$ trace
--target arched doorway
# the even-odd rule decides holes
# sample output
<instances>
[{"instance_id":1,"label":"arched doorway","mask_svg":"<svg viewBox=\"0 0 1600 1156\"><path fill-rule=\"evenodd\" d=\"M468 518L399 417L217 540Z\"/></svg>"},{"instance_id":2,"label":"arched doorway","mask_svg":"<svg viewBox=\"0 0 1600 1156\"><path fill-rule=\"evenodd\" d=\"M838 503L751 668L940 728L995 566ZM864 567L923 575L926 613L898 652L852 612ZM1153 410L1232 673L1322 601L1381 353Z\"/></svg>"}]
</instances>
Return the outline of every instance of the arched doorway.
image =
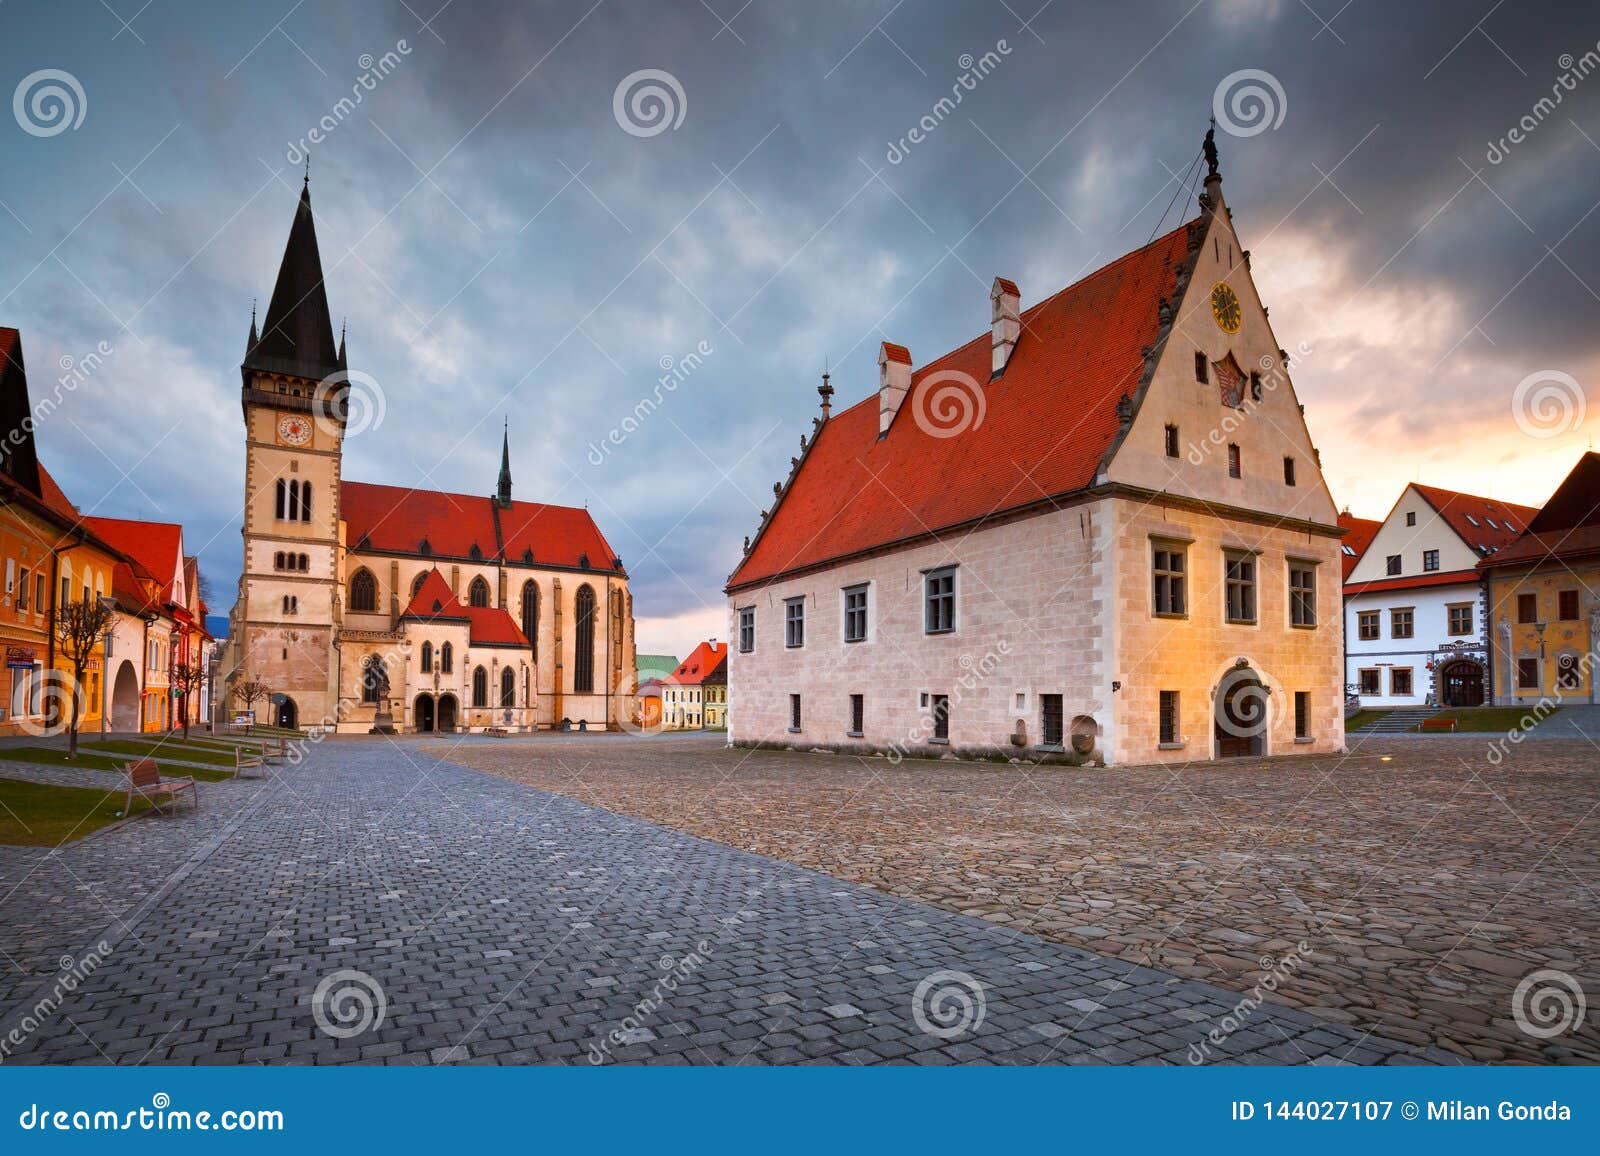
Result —
<instances>
[{"instance_id":1,"label":"arched doorway","mask_svg":"<svg viewBox=\"0 0 1600 1156\"><path fill-rule=\"evenodd\" d=\"M1448 707L1475 707L1483 705L1485 700L1484 672L1480 663L1469 659L1458 659L1447 664L1439 671L1438 682L1441 704Z\"/></svg>"},{"instance_id":2,"label":"arched doorway","mask_svg":"<svg viewBox=\"0 0 1600 1156\"><path fill-rule=\"evenodd\" d=\"M457 725L457 700L453 694L445 694L440 696L437 706L437 729L441 732L454 732Z\"/></svg>"},{"instance_id":3,"label":"arched doorway","mask_svg":"<svg viewBox=\"0 0 1600 1156\"><path fill-rule=\"evenodd\" d=\"M297 729L297 707L293 700L284 695L275 707L274 722L276 726L286 729Z\"/></svg>"},{"instance_id":4,"label":"arched doorway","mask_svg":"<svg viewBox=\"0 0 1600 1156\"><path fill-rule=\"evenodd\" d=\"M414 721L415 729L419 732L432 732L435 728L435 707L433 697L427 694L421 694L416 697L414 708Z\"/></svg>"},{"instance_id":5,"label":"arched doorway","mask_svg":"<svg viewBox=\"0 0 1600 1156\"><path fill-rule=\"evenodd\" d=\"M119 666L113 686L111 727L118 732L138 732L140 728L140 696L136 672L131 661L125 660Z\"/></svg>"},{"instance_id":6,"label":"arched doorway","mask_svg":"<svg viewBox=\"0 0 1600 1156\"><path fill-rule=\"evenodd\" d=\"M1248 665L1237 665L1225 674L1216 692L1214 709L1216 757L1225 758L1264 755L1269 716L1269 693L1257 675Z\"/></svg>"}]
</instances>

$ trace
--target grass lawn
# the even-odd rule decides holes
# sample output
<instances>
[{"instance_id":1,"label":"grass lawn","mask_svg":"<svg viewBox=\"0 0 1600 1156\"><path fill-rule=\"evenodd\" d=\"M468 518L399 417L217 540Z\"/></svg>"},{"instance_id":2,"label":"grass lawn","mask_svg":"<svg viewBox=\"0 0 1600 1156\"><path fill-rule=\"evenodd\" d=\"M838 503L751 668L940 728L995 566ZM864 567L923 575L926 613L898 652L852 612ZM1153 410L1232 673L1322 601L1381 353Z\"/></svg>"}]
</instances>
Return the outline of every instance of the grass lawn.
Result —
<instances>
[{"instance_id":1,"label":"grass lawn","mask_svg":"<svg viewBox=\"0 0 1600 1156\"><path fill-rule=\"evenodd\" d=\"M147 755L158 759L165 758L188 761L232 768L235 761L232 751L183 743L177 740L152 740L124 739L88 744L89 749L96 751L114 752L138 756Z\"/></svg>"},{"instance_id":2,"label":"grass lawn","mask_svg":"<svg viewBox=\"0 0 1600 1156\"><path fill-rule=\"evenodd\" d=\"M1380 719L1391 712L1385 710L1360 710L1345 721L1345 729L1347 733Z\"/></svg>"},{"instance_id":3,"label":"grass lawn","mask_svg":"<svg viewBox=\"0 0 1600 1156\"><path fill-rule=\"evenodd\" d=\"M0 779L0 843L31 846L54 846L86 835L119 819L125 800L123 792L57 786L16 780ZM135 813L148 809L146 800L135 799L133 807Z\"/></svg>"},{"instance_id":4,"label":"grass lawn","mask_svg":"<svg viewBox=\"0 0 1600 1156\"><path fill-rule=\"evenodd\" d=\"M1478 707L1447 709L1432 717L1436 720L1455 720L1458 732L1507 732L1527 727L1540 720L1540 716L1534 714L1531 707ZM1557 707L1541 717L1550 717L1560 711Z\"/></svg>"},{"instance_id":5,"label":"grass lawn","mask_svg":"<svg viewBox=\"0 0 1600 1156\"><path fill-rule=\"evenodd\" d=\"M23 747L19 748L0 748L0 759L52 766L109 771L122 774L125 762L131 761L128 757L94 752L86 745L81 747L76 758L68 761L65 749ZM174 772L163 771L164 776L177 778L190 777L205 781L219 781L233 777L231 772L216 771L200 767L183 767ZM147 752L139 751L134 753L142 756Z\"/></svg>"}]
</instances>

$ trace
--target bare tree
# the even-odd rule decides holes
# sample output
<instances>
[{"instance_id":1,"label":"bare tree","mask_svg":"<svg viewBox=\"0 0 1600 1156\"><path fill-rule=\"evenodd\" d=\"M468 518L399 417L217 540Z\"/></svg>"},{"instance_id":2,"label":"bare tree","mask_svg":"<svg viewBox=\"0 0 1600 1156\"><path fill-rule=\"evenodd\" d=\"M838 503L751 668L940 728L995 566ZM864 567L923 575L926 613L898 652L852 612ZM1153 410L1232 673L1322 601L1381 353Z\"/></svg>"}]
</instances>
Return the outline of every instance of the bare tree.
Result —
<instances>
[{"instance_id":1,"label":"bare tree","mask_svg":"<svg viewBox=\"0 0 1600 1156\"><path fill-rule=\"evenodd\" d=\"M75 758L84 693L83 676L114 617L113 605L96 598L84 598L58 607L54 625L57 641L61 654L71 667L71 683L65 689L70 699L68 726L68 759ZM58 692L54 708L59 711L62 706Z\"/></svg>"},{"instance_id":2,"label":"bare tree","mask_svg":"<svg viewBox=\"0 0 1600 1156\"><path fill-rule=\"evenodd\" d=\"M203 665L198 663L180 662L174 664L169 673L169 683L172 689L178 691L185 740L189 737L190 724L189 699L190 695L198 690L206 678L206 671Z\"/></svg>"},{"instance_id":3,"label":"bare tree","mask_svg":"<svg viewBox=\"0 0 1600 1156\"><path fill-rule=\"evenodd\" d=\"M253 712L255 703L268 697L270 692L266 683L251 676L247 675L235 684L234 695L243 703L245 710Z\"/></svg>"}]
</instances>

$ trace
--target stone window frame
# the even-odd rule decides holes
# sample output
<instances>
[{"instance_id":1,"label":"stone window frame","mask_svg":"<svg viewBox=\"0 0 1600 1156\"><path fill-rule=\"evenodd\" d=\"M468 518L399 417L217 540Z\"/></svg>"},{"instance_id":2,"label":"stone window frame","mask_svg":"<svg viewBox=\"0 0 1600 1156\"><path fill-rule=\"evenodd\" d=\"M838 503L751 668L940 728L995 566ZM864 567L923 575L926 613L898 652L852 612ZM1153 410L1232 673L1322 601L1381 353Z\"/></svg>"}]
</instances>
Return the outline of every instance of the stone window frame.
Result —
<instances>
[{"instance_id":1,"label":"stone window frame","mask_svg":"<svg viewBox=\"0 0 1600 1156\"><path fill-rule=\"evenodd\" d=\"M950 699L949 694L933 692L929 694L929 708L932 725L928 742L932 744L949 745Z\"/></svg>"},{"instance_id":2,"label":"stone window frame","mask_svg":"<svg viewBox=\"0 0 1600 1156\"><path fill-rule=\"evenodd\" d=\"M806 641L806 597L803 595L784 598L784 609L785 649L803 649Z\"/></svg>"},{"instance_id":3,"label":"stone window frame","mask_svg":"<svg viewBox=\"0 0 1600 1156\"><path fill-rule=\"evenodd\" d=\"M1413 667L1390 666L1389 671L1389 697L1414 696L1416 691L1415 671ZM1404 691L1397 689L1396 682L1396 675L1405 675L1406 687Z\"/></svg>"},{"instance_id":4,"label":"stone window frame","mask_svg":"<svg viewBox=\"0 0 1600 1156\"><path fill-rule=\"evenodd\" d=\"M1193 541L1153 534L1150 539L1151 613L1154 618L1188 619L1188 579L1190 572L1188 561L1189 547ZM1172 563L1174 557L1180 562L1175 568Z\"/></svg>"},{"instance_id":5,"label":"stone window frame","mask_svg":"<svg viewBox=\"0 0 1600 1156\"><path fill-rule=\"evenodd\" d=\"M1381 640L1381 626L1382 612L1380 608L1371 610L1357 610L1357 637L1359 641ZM1367 632L1368 622L1370 618L1371 634Z\"/></svg>"},{"instance_id":6,"label":"stone window frame","mask_svg":"<svg viewBox=\"0 0 1600 1156\"><path fill-rule=\"evenodd\" d=\"M1475 632L1475 603L1467 601L1446 604L1446 628L1447 636L1454 637L1472 636ZM1459 612L1464 612L1466 616L1465 628L1459 630L1455 628L1454 616Z\"/></svg>"},{"instance_id":7,"label":"stone window frame","mask_svg":"<svg viewBox=\"0 0 1600 1156\"><path fill-rule=\"evenodd\" d=\"M802 710L802 696L798 693L791 692L789 696L790 704L790 724L787 729L788 733L801 733L803 715Z\"/></svg>"},{"instance_id":8,"label":"stone window frame","mask_svg":"<svg viewBox=\"0 0 1600 1156\"><path fill-rule=\"evenodd\" d=\"M1158 749L1165 750L1182 749L1186 744L1183 736L1182 719L1182 695L1180 690L1158 690Z\"/></svg>"},{"instance_id":9,"label":"stone window frame","mask_svg":"<svg viewBox=\"0 0 1600 1156\"><path fill-rule=\"evenodd\" d=\"M1064 750L1066 730L1066 720L1064 707L1065 695L1057 693L1042 693L1038 695L1039 704L1041 748L1049 750ZM1052 713L1054 717L1054 734L1052 735Z\"/></svg>"},{"instance_id":10,"label":"stone window frame","mask_svg":"<svg viewBox=\"0 0 1600 1156\"><path fill-rule=\"evenodd\" d=\"M923 622L925 635L951 634L957 631L959 586L957 575L959 567L955 564L948 564L923 570ZM945 578L949 581L949 589L935 589L935 583L941 583Z\"/></svg>"},{"instance_id":11,"label":"stone window frame","mask_svg":"<svg viewBox=\"0 0 1600 1156\"><path fill-rule=\"evenodd\" d=\"M1320 624L1317 602L1319 591L1318 570L1321 560L1290 555L1286 559L1286 586L1288 597L1288 608L1289 624L1293 629L1310 630L1317 629ZM1296 578L1297 574L1305 574L1309 580L1297 585Z\"/></svg>"},{"instance_id":12,"label":"stone window frame","mask_svg":"<svg viewBox=\"0 0 1600 1156\"><path fill-rule=\"evenodd\" d=\"M756 608L753 604L737 608L738 649L740 653L754 653L756 648Z\"/></svg>"},{"instance_id":13,"label":"stone window frame","mask_svg":"<svg viewBox=\"0 0 1600 1156\"><path fill-rule=\"evenodd\" d=\"M843 641L848 644L869 641L870 627L871 582L860 582L841 588L842 635ZM859 606L852 606L852 599L857 597L861 600ZM859 625L852 625L855 618L859 618Z\"/></svg>"},{"instance_id":14,"label":"stone window frame","mask_svg":"<svg viewBox=\"0 0 1600 1156\"><path fill-rule=\"evenodd\" d=\"M864 694L860 693L850 693L848 700L850 716L846 732L847 737L856 738L862 738L864 734L865 707Z\"/></svg>"},{"instance_id":15,"label":"stone window frame","mask_svg":"<svg viewBox=\"0 0 1600 1156\"><path fill-rule=\"evenodd\" d=\"M1382 697L1382 667L1366 667L1358 669L1357 685L1359 694L1371 697ZM1367 690L1366 676L1371 675L1371 689Z\"/></svg>"},{"instance_id":16,"label":"stone window frame","mask_svg":"<svg viewBox=\"0 0 1600 1156\"><path fill-rule=\"evenodd\" d=\"M1223 560L1223 581L1224 622L1229 625L1257 626L1259 621L1260 550L1244 547L1225 546L1222 550ZM1241 606L1249 613L1236 617L1233 613L1233 592L1236 585L1241 589L1242 600L1247 602L1248 606ZM1249 563L1249 577L1234 578L1232 571L1234 564Z\"/></svg>"},{"instance_id":17,"label":"stone window frame","mask_svg":"<svg viewBox=\"0 0 1600 1156\"><path fill-rule=\"evenodd\" d=\"M1313 741L1311 730L1311 696L1309 691L1295 691L1292 698L1294 729L1294 742L1299 743L1309 743Z\"/></svg>"},{"instance_id":18,"label":"stone window frame","mask_svg":"<svg viewBox=\"0 0 1600 1156\"><path fill-rule=\"evenodd\" d=\"M1413 639L1415 635L1415 605L1389 608L1390 618L1390 639ZM1401 630L1400 621L1397 616L1402 614L1406 615L1404 630Z\"/></svg>"}]
</instances>

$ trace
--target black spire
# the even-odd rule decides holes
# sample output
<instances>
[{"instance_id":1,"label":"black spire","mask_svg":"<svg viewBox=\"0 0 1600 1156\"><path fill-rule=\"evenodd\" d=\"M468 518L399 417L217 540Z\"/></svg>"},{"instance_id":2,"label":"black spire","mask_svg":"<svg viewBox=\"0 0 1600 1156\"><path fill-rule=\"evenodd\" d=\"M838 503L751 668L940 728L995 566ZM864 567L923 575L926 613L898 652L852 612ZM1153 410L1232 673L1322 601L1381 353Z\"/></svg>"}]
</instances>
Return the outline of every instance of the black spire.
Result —
<instances>
[{"instance_id":1,"label":"black spire","mask_svg":"<svg viewBox=\"0 0 1600 1156\"><path fill-rule=\"evenodd\" d=\"M500 508L509 509L511 505L512 483L509 462L509 442L508 423L507 419L503 435L502 458L497 487L496 503Z\"/></svg>"},{"instance_id":2,"label":"black spire","mask_svg":"<svg viewBox=\"0 0 1600 1156\"><path fill-rule=\"evenodd\" d=\"M247 342L247 358L259 341L257 326L256 306L256 302L253 298L252 305L252 315L249 336Z\"/></svg>"},{"instance_id":3,"label":"black spire","mask_svg":"<svg viewBox=\"0 0 1600 1156\"><path fill-rule=\"evenodd\" d=\"M309 195L308 179L303 187L276 282L258 341L253 339L244 367L320 379L336 371L341 363L333 337Z\"/></svg>"}]
</instances>

